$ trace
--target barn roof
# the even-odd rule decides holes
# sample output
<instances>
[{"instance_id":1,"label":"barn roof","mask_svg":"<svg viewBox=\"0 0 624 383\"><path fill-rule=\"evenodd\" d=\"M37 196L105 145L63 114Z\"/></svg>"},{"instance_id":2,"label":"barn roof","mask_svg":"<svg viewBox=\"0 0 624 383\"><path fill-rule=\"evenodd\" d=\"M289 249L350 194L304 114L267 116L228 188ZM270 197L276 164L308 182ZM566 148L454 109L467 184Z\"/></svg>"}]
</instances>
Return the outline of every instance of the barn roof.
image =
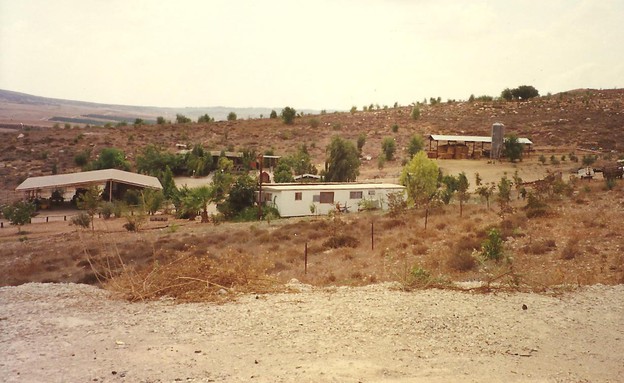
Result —
<instances>
[{"instance_id":1,"label":"barn roof","mask_svg":"<svg viewBox=\"0 0 624 383\"><path fill-rule=\"evenodd\" d=\"M451 135L430 135L428 139L435 141L445 141L468 142L478 142L491 143L492 139L490 136L473 136ZM527 138L518 138L518 142L522 144L532 145L534 143Z\"/></svg>"},{"instance_id":2,"label":"barn roof","mask_svg":"<svg viewBox=\"0 0 624 383\"><path fill-rule=\"evenodd\" d=\"M162 186L157 178L150 176L114 169L99 170L75 173L34 177L30 177L20 184L15 191L25 191L41 189L50 189L60 187L74 187L85 186L96 183L104 183L110 181L136 186L154 189L162 189Z\"/></svg>"},{"instance_id":3,"label":"barn roof","mask_svg":"<svg viewBox=\"0 0 624 383\"><path fill-rule=\"evenodd\" d=\"M404 186L396 184L382 183L309 183L299 184L290 183L286 184L263 184L262 187L264 191L278 191L313 190L349 190L392 189L404 189Z\"/></svg>"}]
</instances>

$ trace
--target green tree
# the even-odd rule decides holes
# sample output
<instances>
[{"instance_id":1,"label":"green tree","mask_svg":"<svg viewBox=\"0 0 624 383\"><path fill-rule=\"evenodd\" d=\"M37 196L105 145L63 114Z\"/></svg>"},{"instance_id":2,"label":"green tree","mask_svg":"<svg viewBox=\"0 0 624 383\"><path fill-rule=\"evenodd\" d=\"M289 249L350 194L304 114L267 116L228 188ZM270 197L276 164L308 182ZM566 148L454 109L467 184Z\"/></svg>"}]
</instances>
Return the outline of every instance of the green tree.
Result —
<instances>
[{"instance_id":1,"label":"green tree","mask_svg":"<svg viewBox=\"0 0 624 383\"><path fill-rule=\"evenodd\" d=\"M227 197L224 203L218 206L219 211L224 214L228 218L232 218L242 212L247 208L253 206L255 202L255 194L258 189L258 181L248 175L242 175L234 181L230 189Z\"/></svg>"},{"instance_id":2,"label":"green tree","mask_svg":"<svg viewBox=\"0 0 624 383\"><path fill-rule=\"evenodd\" d=\"M78 166L82 167L83 168L89 163L89 159L91 154L91 150L90 148L82 151L78 153L74 156L74 163Z\"/></svg>"},{"instance_id":3,"label":"green tree","mask_svg":"<svg viewBox=\"0 0 624 383\"><path fill-rule=\"evenodd\" d=\"M101 194L102 190L96 186L91 186L83 193L79 197L77 203L78 208L86 211L90 218L91 222L91 227L94 231L94 216L98 211L100 207L102 202L101 198Z\"/></svg>"},{"instance_id":4,"label":"green tree","mask_svg":"<svg viewBox=\"0 0 624 383\"><path fill-rule=\"evenodd\" d=\"M497 201L498 201L501 213L502 214L506 213L509 209L509 205L511 200L511 181L504 175L500 180L497 186L498 188Z\"/></svg>"},{"instance_id":5,"label":"green tree","mask_svg":"<svg viewBox=\"0 0 624 383\"><path fill-rule=\"evenodd\" d=\"M496 187L497 186L493 183L488 184L490 185L482 185L477 188L476 191L480 196L486 200L486 205L489 210L490 206L490 200L493 194Z\"/></svg>"},{"instance_id":6,"label":"green tree","mask_svg":"<svg viewBox=\"0 0 624 383\"><path fill-rule=\"evenodd\" d=\"M294 182L293 174L292 173L292 169L289 163L280 160L277 165L275 170L274 177L274 181L277 183L285 183Z\"/></svg>"},{"instance_id":7,"label":"green tree","mask_svg":"<svg viewBox=\"0 0 624 383\"><path fill-rule=\"evenodd\" d=\"M445 185L445 189L441 191L441 199L444 204L449 204L454 194L458 189L459 180L457 177L450 175L445 175L441 177L441 183Z\"/></svg>"},{"instance_id":8,"label":"green tree","mask_svg":"<svg viewBox=\"0 0 624 383\"><path fill-rule=\"evenodd\" d=\"M150 215L154 215L154 213L161 209L165 201L165 196L162 190L146 189L141 192L143 209Z\"/></svg>"},{"instance_id":9,"label":"green tree","mask_svg":"<svg viewBox=\"0 0 624 383\"><path fill-rule=\"evenodd\" d=\"M227 120L230 121L235 121L237 120L237 116L235 112L231 111L233 112L230 112L227 116Z\"/></svg>"},{"instance_id":10,"label":"green tree","mask_svg":"<svg viewBox=\"0 0 624 383\"><path fill-rule=\"evenodd\" d=\"M136 118L134 124L132 125L136 126L139 126L144 124L145 123L144 120L140 118Z\"/></svg>"},{"instance_id":11,"label":"green tree","mask_svg":"<svg viewBox=\"0 0 624 383\"><path fill-rule=\"evenodd\" d=\"M416 134L411 137L411 138L407 149L410 160L417 153L424 149L424 140L421 135Z\"/></svg>"},{"instance_id":12,"label":"green tree","mask_svg":"<svg viewBox=\"0 0 624 383\"><path fill-rule=\"evenodd\" d=\"M512 95L515 99L526 100L539 96L539 93L537 89L532 86L526 85L522 85L517 88L512 89L511 91Z\"/></svg>"},{"instance_id":13,"label":"green tree","mask_svg":"<svg viewBox=\"0 0 624 383\"><path fill-rule=\"evenodd\" d=\"M357 112L357 106L352 106L350 110L350 113L353 114Z\"/></svg>"},{"instance_id":14,"label":"green tree","mask_svg":"<svg viewBox=\"0 0 624 383\"><path fill-rule=\"evenodd\" d=\"M458 180L457 191L459 199L460 205L460 218L463 214L463 204L468 201L470 197L470 193L468 192L469 186L469 182L465 172L462 171L458 176Z\"/></svg>"},{"instance_id":15,"label":"green tree","mask_svg":"<svg viewBox=\"0 0 624 383\"><path fill-rule=\"evenodd\" d=\"M418 105L415 105L412 110L411 113L411 118L415 120L417 120L420 116L421 112L420 111L420 107L419 109Z\"/></svg>"},{"instance_id":16,"label":"green tree","mask_svg":"<svg viewBox=\"0 0 624 383\"><path fill-rule=\"evenodd\" d=\"M176 122L180 124L190 123L191 121L191 119L181 114L176 114Z\"/></svg>"},{"instance_id":17,"label":"green tree","mask_svg":"<svg viewBox=\"0 0 624 383\"><path fill-rule=\"evenodd\" d=\"M481 253L482 257L486 260L493 260L497 262L504 257L503 248L503 243L502 238L500 233L497 229L493 228L488 231L488 236L486 240L482 243L482 249Z\"/></svg>"},{"instance_id":18,"label":"green tree","mask_svg":"<svg viewBox=\"0 0 624 383\"><path fill-rule=\"evenodd\" d=\"M165 151L154 145L150 144L143 148L140 153L136 157L136 166L139 173L155 176L160 178L165 168L176 169L178 168L180 162L180 157Z\"/></svg>"},{"instance_id":19,"label":"green tree","mask_svg":"<svg viewBox=\"0 0 624 383\"><path fill-rule=\"evenodd\" d=\"M507 101L511 101L513 99L513 95L511 89L509 88L505 88L501 93L501 98Z\"/></svg>"},{"instance_id":20,"label":"green tree","mask_svg":"<svg viewBox=\"0 0 624 383\"><path fill-rule=\"evenodd\" d=\"M170 167L167 165L164 171L159 179L163 188L163 194L165 198L170 200L173 199L178 192L173 176L173 173Z\"/></svg>"},{"instance_id":21,"label":"green tree","mask_svg":"<svg viewBox=\"0 0 624 383\"><path fill-rule=\"evenodd\" d=\"M156 122L158 125L162 125L165 124L165 118L161 116L158 116L156 120Z\"/></svg>"},{"instance_id":22,"label":"green tree","mask_svg":"<svg viewBox=\"0 0 624 383\"><path fill-rule=\"evenodd\" d=\"M122 150L115 148L103 148L100 153L98 159L92 162L90 167L94 170L107 169L118 169L126 171L130 170L130 166L128 161L126 161L124 152Z\"/></svg>"},{"instance_id":23,"label":"green tree","mask_svg":"<svg viewBox=\"0 0 624 383\"><path fill-rule=\"evenodd\" d=\"M396 151L396 144L393 138L389 137L387 137L382 140L382 151L386 160L391 161L394 159L394 155Z\"/></svg>"},{"instance_id":24,"label":"green tree","mask_svg":"<svg viewBox=\"0 0 624 383\"><path fill-rule=\"evenodd\" d=\"M366 135L363 133L362 133L358 136L357 140L357 144L358 154L361 155L364 144L365 146L366 140Z\"/></svg>"},{"instance_id":25,"label":"green tree","mask_svg":"<svg viewBox=\"0 0 624 383\"><path fill-rule=\"evenodd\" d=\"M523 144L519 142L518 138L515 134L510 135L504 140L503 155L508 158L511 162L515 162L518 160L522 159L522 156L524 148Z\"/></svg>"},{"instance_id":26,"label":"green tree","mask_svg":"<svg viewBox=\"0 0 624 383\"><path fill-rule=\"evenodd\" d=\"M208 114L204 114L204 115L198 117L198 123L209 123L214 122L214 118L210 117Z\"/></svg>"},{"instance_id":27,"label":"green tree","mask_svg":"<svg viewBox=\"0 0 624 383\"><path fill-rule=\"evenodd\" d=\"M286 106L281 112L280 116L285 124L289 125L293 124L295 116L296 116L296 110L288 106Z\"/></svg>"},{"instance_id":28,"label":"green tree","mask_svg":"<svg viewBox=\"0 0 624 383\"><path fill-rule=\"evenodd\" d=\"M270 113L270 119L275 119L277 118L277 114L275 110L272 110Z\"/></svg>"},{"instance_id":29,"label":"green tree","mask_svg":"<svg viewBox=\"0 0 624 383\"><path fill-rule=\"evenodd\" d=\"M351 141L345 140L336 135L326 149L326 163L325 180L331 182L351 182L356 180L359 173L359 169L360 163L357 148Z\"/></svg>"},{"instance_id":30,"label":"green tree","mask_svg":"<svg viewBox=\"0 0 624 383\"><path fill-rule=\"evenodd\" d=\"M425 207L425 230L427 226L429 210L431 202L436 198L438 192L439 184L438 186L439 169L436 163L427 157L423 151L419 152L403 167L400 178L400 183L406 187L408 199L408 203L420 207Z\"/></svg>"},{"instance_id":31,"label":"green tree","mask_svg":"<svg viewBox=\"0 0 624 383\"><path fill-rule=\"evenodd\" d=\"M192 217L197 211L201 210L202 223L208 223L208 213L207 208L209 203L214 200L214 188L205 185L190 189L190 192L186 196L184 200L184 204L185 208Z\"/></svg>"},{"instance_id":32,"label":"green tree","mask_svg":"<svg viewBox=\"0 0 624 383\"><path fill-rule=\"evenodd\" d=\"M25 201L20 201L5 207L2 211L4 217L12 224L18 226L18 234L21 234L21 227L22 225L30 223L31 218L36 209L36 207L33 203Z\"/></svg>"}]
</instances>

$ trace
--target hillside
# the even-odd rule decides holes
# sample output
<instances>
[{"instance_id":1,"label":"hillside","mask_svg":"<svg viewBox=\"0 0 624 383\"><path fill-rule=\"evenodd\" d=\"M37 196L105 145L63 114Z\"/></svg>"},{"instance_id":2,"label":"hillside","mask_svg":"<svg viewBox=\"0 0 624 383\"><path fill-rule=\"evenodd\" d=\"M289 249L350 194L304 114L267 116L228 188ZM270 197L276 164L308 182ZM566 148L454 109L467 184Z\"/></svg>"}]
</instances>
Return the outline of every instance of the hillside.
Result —
<instances>
[{"instance_id":1,"label":"hillside","mask_svg":"<svg viewBox=\"0 0 624 383\"><path fill-rule=\"evenodd\" d=\"M0 89L0 127L21 127L22 125L33 126L51 127L56 123L84 126L85 124L103 126L107 123L114 123L124 121L131 123L137 118L154 122L159 115L168 120L175 120L177 114L181 114L194 120L203 115L207 114L217 120L226 120L229 113L233 112L243 118L257 118L262 115L268 116L272 109L265 107L236 108L232 107L169 107L135 106L107 104L43 97ZM311 113L315 111L307 110Z\"/></svg>"},{"instance_id":2,"label":"hillside","mask_svg":"<svg viewBox=\"0 0 624 383\"><path fill-rule=\"evenodd\" d=\"M201 144L208 149L215 150L251 148L261 153L272 148L277 155L292 153L302 144L306 144L317 166L322 169L325 153L325 148L335 134L354 141L361 134L366 134L366 143L362 151L375 159L381 151L381 142L384 137L392 137L396 139L399 159L386 165L386 171L377 172L377 161L363 162L362 178L374 172L376 177L394 173L399 166L409 140L413 134L446 134L489 135L492 122L505 123L507 132L530 138L538 150L568 153L581 149L620 153L624 151L624 89L608 90L577 90L523 102L457 102L421 106L421 116L417 121L410 118L411 106L365 111L305 115L296 119L294 125L284 125L280 119L243 119L205 124L193 123L118 127L62 128L26 127L21 130L7 129L0 131L0 175L3 181L1 187L5 192L13 190L25 177L50 174L54 165L60 173L78 170L74 162L75 155L90 149L92 158L104 147L116 147L123 150L131 162L141 148L152 143L174 152L176 143ZM53 104L35 105L31 103L26 107L38 109L52 108ZM399 127L396 133L391 130L395 123Z\"/></svg>"}]
</instances>

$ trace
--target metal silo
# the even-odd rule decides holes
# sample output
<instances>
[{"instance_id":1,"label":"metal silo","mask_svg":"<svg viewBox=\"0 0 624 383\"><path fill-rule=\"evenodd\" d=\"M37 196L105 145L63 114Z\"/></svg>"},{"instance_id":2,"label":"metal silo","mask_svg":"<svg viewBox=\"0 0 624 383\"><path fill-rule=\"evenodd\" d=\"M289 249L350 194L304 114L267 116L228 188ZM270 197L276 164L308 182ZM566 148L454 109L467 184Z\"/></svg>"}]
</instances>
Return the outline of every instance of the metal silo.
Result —
<instances>
[{"instance_id":1,"label":"metal silo","mask_svg":"<svg viewBox=\"0 0 624 383\"><path fill-rule=\"evenodd\" d=\"M505 126L501 123L493 123L491 131L491 146L490 159L500 159L502 155L504 140Z\"/></svg>"}]
</instances>

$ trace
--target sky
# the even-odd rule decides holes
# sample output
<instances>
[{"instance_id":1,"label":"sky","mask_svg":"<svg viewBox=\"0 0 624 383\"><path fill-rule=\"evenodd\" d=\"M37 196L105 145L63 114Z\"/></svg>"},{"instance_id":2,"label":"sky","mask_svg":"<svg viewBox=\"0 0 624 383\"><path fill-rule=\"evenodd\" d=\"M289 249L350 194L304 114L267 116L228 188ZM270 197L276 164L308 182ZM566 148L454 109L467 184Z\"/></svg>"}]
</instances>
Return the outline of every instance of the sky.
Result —
<instances>
[{"instance_id":1,"label":"sky","mask_svg":"<svg viewBox=\"0 0 624 383\"><path fill-rule=\"evenodd\" d=\"M432 97L465 100L472 94L498 96L503 89L532 84L542 95L580 88L612 89L624 87L624 0L490 0L411 0L53 0L0 0L0 88L47 97L115 104L174 107L292 107L296 109L346 110L371 104L392 106L397 101L401 106Z\"/></svg>"}]
</instances>

